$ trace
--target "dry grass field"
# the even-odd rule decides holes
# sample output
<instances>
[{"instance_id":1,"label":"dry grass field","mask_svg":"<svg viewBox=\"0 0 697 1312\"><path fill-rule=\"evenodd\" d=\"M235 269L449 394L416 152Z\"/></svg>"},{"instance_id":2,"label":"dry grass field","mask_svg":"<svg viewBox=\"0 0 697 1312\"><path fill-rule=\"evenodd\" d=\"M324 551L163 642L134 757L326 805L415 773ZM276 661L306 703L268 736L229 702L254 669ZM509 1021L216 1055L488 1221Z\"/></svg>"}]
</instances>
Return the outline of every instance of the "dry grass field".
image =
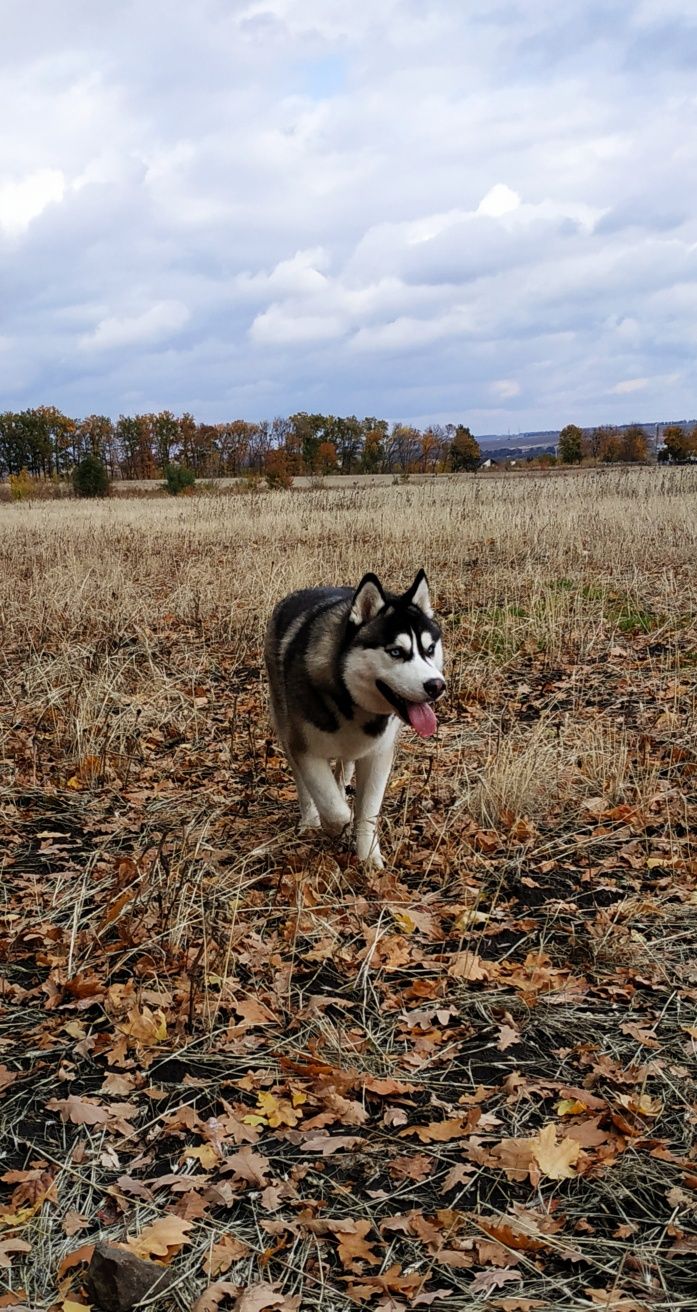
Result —
<instances>
[{"instance_id":1,"label":"dry grass field","mask_svg":"<svg viewBox=\"0 0 697 1312\"><path fill-rule=\"evenodd\" d=\"M84 1281L94 1242L106 1238L171 1268L173 1286L148 1306L191 1312L362 1308L383 1312L414 1308L650 1312L694 1308L697 1295L697 565L697 470L639 469L520 479L442 478L433 483L188 498L0 506L0 865L3 894L0 1012L0 1277L0 1306L70 1312L95 1306ZM425 566L447 637L449 691L436 740L404 734L381 821L387 871L367 875L339 842L297 834L292 782L270 733L261 658L262 629L275 599L298 585L357 581L368 568L399 588Z\"/></svg>"}]
</instances>

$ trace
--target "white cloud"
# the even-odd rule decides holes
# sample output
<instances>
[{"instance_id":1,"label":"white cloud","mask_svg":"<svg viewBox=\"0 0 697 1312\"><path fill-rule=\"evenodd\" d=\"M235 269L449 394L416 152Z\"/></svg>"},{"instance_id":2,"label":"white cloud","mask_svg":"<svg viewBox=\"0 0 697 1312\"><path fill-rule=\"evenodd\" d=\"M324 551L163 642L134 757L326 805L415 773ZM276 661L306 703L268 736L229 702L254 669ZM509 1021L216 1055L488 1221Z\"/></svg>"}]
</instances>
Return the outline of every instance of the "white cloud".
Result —
<instances>
[{"instance_id":1,"label":"white cloud","mask_svg":"<svg viewBox=\"0 0 697 1312\"><path fill-rule=\"evenodd\" d=\"M516 380L510 379L501 379L494 381L491 385L491 389L495 396L503 400L511 399L519 395L521 391L521 386Z\"/></svg>"},{"instance_id":2,"label":"white cloud","mask_svg":"<svg viewBox=\"0 0 697 1312\"><path fill-rule=\"evenodd\" d=\"M86 350L106 350L157 343L169 338L185 325L190 315L186 306L177 301L162 301L137 314L126 316L107 316L100 321L92 333L83 336L81 344Z\"/></svg>"},{"instance_id":3,"label":"white cloud","mask_svg":"<svg viewBox=\"0 0 697 1312\"><path fill-rule=\"evenodd\" d=\"M250 336L255 343L262 345L301 345L311 343L322 343L342 336L345 330L344 323L340 316L296 313L290 305L287 309L277 304L272 304L266 311L256 316L250 328Z\"/></svg>"},{"instance_id":4,"label":"white cloud","mask_svg":"<svg viewBox=\"0 0 697 1312\"><path fill-rule=\"evenodd\" d=\"M611 393L617 395L626 395L645 390L649 385L649 379L645 377L638 377L622 380L610 389Z\"/></svg>"},{"instance_id":5,"label":"white cloud","mask_svg":"<svg viewBox=\"0 0 697 1312\"><path fill-rule=\"evenodd\" d=\"M516 210L520 207L521 199L517 193L505 184L499 183L492 187L482 199L477 207L476 214L485 216L497 218Z\"/></svg>"},{"instance_id":6,"label":"white cloud","mask_svg":"<svg viewBox=\"0 0 697 1312\"><path fill-rule=\"evenodd\" d=\"M49 205L60 202L65 194L65 179L61 170L44 168L37 170L18 180L11 179L4 181L0 180L0 227L8 237L16 237L22 234L29 226L33 219L37 218Z\"/></svg>"}]
</instances>

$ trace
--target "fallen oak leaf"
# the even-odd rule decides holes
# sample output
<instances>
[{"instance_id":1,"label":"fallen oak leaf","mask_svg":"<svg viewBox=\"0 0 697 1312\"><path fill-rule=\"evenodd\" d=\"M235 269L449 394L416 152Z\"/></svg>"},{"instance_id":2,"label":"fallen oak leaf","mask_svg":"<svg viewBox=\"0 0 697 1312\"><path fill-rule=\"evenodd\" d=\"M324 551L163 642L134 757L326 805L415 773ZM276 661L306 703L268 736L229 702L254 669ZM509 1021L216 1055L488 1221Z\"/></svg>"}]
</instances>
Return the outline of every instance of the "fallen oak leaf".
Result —
<instances>
[{"instance_id":1,"label":"fallen oak leaf","mask_svg":"<svg viewBox=\"0 0 697 1312\"><path fill-rule=\"evenodd\" d=\"M225 1296L236 1297L239 1293L239 1286L227 1281L219 1281L211 1285L202 1293L193 1306L192 1312L216 1312Z\"/></svg>"},{"instance_id":2,"label":"fallen oak leaf","mask_svg":"<svg viewBox=\"0 0 697 1312\"><path fill-rule=\"evenodd\" d=\"M495 971L495 963L482 960L477 954L470 951L464 951L453 955L447 974L453 978L474 981L479 981L489 979Z\"/></svg>"},{"instance_id":3,"label":"fallen oak leaf","mask_svg":"<svg viewBox=\"0 0 697 1312\"><path fill-rule=\"evenodd\" d=\"M32 1245L24 1240L16 1238L8 1238L0 1241L0 1267L6 1269L10 1269L11 1265L11 1254L24 1253L30 1253Z\"/></svg>"},{"instance_id":4,"label":"fallen oak leaf","mask_svg":"<svg viewBox=\"0 0 697 1312\"><path fill-rule=\"evenodd\" d=\"M267 1184L266 1176L270 1170L270 1163L268 1159L254 1150L251 1146L245 1145L236 1153L225 1159L220 1169L221 1174L233 1173L235 1177L261 1188Z\"/></svg>"},{"instance_id":5,"label":"fallen oak leaf","mask_svg":"<svg viewBox=\"0 0 697 1312\"><path fill-rule=\"evenodd\" d=\"M151 1256L166 1257L170 1255L170 1250L177 1250L189 1241L188 1233L193 1227L193 1223L170 1213L150 1224L137 1236L126 1239L126 1246L139 1257L146 1258Z\"/></svg>"},{"instance_id":6,"label":"fallen oak leaf","mask_svg":"<svg viewBox=\"0 0 697 1312\"><path fill-rule=\"evenodd\" d=\"M378 1262L378 1258L372 1250L371 1242L366 1240L366 1236L372 1228L372 1224L370 1220L351 1221L336 1222L331 1228L338 1243L338 1254L344 1268L351 1270L355 1263L364 1261L372 1265Z\"/></svg>"},{"instance_id":7,"label":"fallen oak leaf","mask_svg":"<svg viewBox=\"0 0 697 1312\"><path fill-rule=\"evenodd\" d=\"M64 1099L50 1099L46 1104L47 1109L59 1111L62 1121L67 1123L93 1125L108 1123L111 1110L96 1101L79 1097L75 1095L70 1095Z\"/></svg>"},{"instance_id":8,"label":"fallen oak leaf","mask_svg":"<svg viewBox=\"0 0 697 1312\"><path fill-rule=\"evenodd\" d=\"M57 1272L58 1277L62 1277L65 1272L82 1263L90 1263L94 1250L94 1243L88 1243L68 1254L58 1263Z\"/></svg>"},{"instance_id":9,"label":"fallen oak leaf","mask_svg":"<svg viewBox=\"0 0 697 1312\"><path fill-rule=\"evenodd\" d=\"M508 1268L494 1268L484 1270L478 1273L468 1288L468 1292L472 1294L486 1294L512 1280L518 1281L522 1279L522 1275L519 1271Z\"/></svg>"},{"instance_id":10,"label":"fallen oak leaf","mask_svg":"<svg viewBox=\"0 0 697 1312\"><path fill-rule=\"evenodd\" d=\"M227 1271L233 1262L237 1261L249 1254L249 1246L230 1233L226 1233L216 1242L211 1247L204 1260L203 1269L207 1275L214 1277Z\"/></svg>"},{"instance_id":11,"label":"fallen oak leaf","mask_svg":"<svg viewBox=\"0 0 697 1312\"><path fill-rule=\"evenodd\" d=\"M361 1136L351 1136L315 1134L303 1140L303 1148L308 1152L318 1152L324 1157L332 1155L336 1152L353 1148L364 1143Z\"/></svg>"},{"instance_id":12,"label":"fallen oak leaf","mask_svg":"<svg viewBox=\"0 0 697 1312\"><path fill-rule=\"evenodd\" d=\"M235 1306L234 1312L263 1312L270 1308L277 1309L277 1312L297 1312L299 1305L299 1299L295 1297L284 1296L276 1291L272 1285L263 1282L248 1288L239 1298Z\"/></svg>"}]
</instances>

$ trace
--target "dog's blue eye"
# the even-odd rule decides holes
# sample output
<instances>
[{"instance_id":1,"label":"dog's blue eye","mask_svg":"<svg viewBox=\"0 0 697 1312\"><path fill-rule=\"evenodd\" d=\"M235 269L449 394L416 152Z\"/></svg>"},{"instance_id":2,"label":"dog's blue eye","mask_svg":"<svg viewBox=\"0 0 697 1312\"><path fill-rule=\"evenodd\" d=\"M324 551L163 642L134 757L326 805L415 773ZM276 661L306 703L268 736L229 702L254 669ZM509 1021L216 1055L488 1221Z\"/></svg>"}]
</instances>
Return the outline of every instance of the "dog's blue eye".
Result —
<instances>
[{"instance_id":1,"label":"dog's blue eye","mask_svg":"<svg viewBox=\"0 0 697 1312\"><path fill-rule=\"evenodd\" d=\"M394 647L392 648L386 649L387 654L393 658L396 659L402 658L405 654L402 648L398 647Z\"/></svg>"},{"instance_id":2,"label":"dog's blue eye","mask_svg":"<svg viewBox=\"0 0 697 1312\"><path fill-rule=\"evenodd\" d=\"M435 644L432 644L427 650L426 648L425 654L428 658L432 657L435 651Z\"/></svg>"}]
</instances>

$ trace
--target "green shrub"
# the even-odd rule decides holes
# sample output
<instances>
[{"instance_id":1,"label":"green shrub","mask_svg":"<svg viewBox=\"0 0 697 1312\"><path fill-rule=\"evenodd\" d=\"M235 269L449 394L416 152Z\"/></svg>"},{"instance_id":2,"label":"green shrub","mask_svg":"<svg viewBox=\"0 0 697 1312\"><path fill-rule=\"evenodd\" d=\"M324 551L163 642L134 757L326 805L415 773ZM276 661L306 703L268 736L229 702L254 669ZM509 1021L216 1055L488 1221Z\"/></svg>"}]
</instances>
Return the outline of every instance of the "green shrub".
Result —
<instances>
[{"instance_id":1,"label":"green shrub","mask_svg":"<svg viewBox=\"0 0 697 1312\"><path fill-rule=\"evenodd\" d=\"M73 472L73 487L77 496L86 498L107 496L109 491L109 476L106 467L96 456L89 454L78 463Z\"/></svg>"},{"instance_id":2,"label":"green shrub","mask_svg":"<svg viewBox=\"0 0 697 1312\"><path fill-rule=\"evenodd\" d=\"M194 485L196 478L195 471L184 465L176 463L165 466L165 479L167 490L173 496L188 492Z\"/></svg>"}]
</instances>

